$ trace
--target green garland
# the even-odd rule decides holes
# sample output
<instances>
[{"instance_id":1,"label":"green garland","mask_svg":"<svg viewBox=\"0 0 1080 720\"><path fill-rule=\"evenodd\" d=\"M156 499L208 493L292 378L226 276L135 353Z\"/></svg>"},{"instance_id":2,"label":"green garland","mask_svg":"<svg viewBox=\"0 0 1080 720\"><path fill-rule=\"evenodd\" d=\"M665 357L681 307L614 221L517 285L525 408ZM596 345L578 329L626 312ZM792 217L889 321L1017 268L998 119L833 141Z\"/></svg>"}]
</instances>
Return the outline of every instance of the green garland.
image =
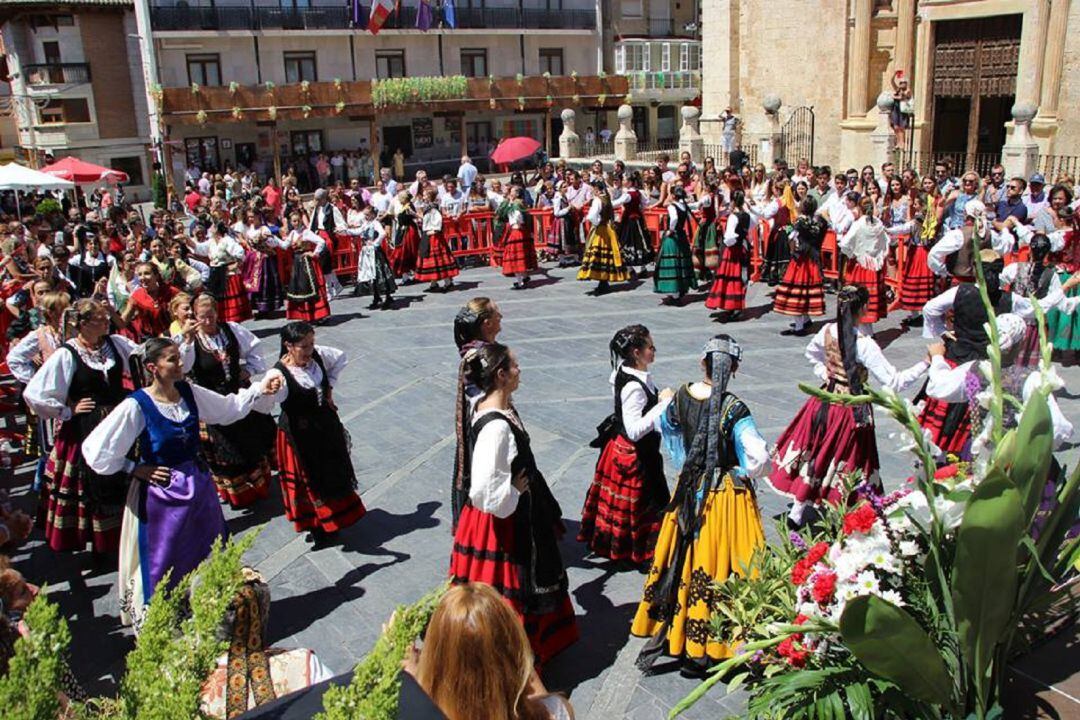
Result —
<instances>
[{"instance_id":1,"label":"green garland","mask_svg":"<svg viewBox=\"0 0 1080 720\"><path fill-rule=\"evenodd\" d=\"M395 78L372 81L372 103L375 108L381 108L437 100L449 100L466 99L468 95L468 81L466 77L458 75L446 77L419 77Z\"/></svg>"}]
</instances>

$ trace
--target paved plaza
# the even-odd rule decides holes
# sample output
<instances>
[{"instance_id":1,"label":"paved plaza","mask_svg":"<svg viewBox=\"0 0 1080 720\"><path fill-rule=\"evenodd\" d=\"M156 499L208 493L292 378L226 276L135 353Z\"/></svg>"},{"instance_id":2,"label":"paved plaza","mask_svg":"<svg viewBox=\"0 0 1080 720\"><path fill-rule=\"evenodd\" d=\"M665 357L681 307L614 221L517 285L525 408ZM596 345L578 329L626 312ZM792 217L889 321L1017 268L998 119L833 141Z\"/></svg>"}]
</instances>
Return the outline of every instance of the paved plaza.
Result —
<instances>
[{"instance_id":1,"label":"paved plaza","mask_svg":"<svg viewBox=\"0 0 1080 720\"><path fill-rule=\"evenodd\" d=\"M744 347L744 360L730 387L749 405L765 438L773 443L804 401L796 383L814 381L803 353L806 339L779 336L789 319L769 312L768 287L752 287L745 321L723 326L711 320L699 294L685 307L662 307L648 282L595 299L584 294L592 285L574 281L573 270L553 270L530 290L516 293L494 268L463 271L456 292L428 295L419 284L400 290L395 311L367 311L368 298L335 300L331 321L317 330L317 342L348 350L350 362L334 394L352 441L353 458L368 516L341 534L339 545L315 551L284 519L279 491L248 514L225 511L235 534L266 524L248 558L270 582L273 600L269 636L276 647L311 647L334 672L346 672L369 650L395 605L413 601L445 578L451 548L449 488L454 447L454 401L458 359L450 330L456 310L472 295L493 296L505 314L500 340L515 349L522 367L522 385L514 400L530 432L539 465L563 508L569 528L563 547L582 638L544 670L549 688L569 694L579 718L657 720L697 684L672 670L643 678L632 663L643 641L628 637L630 620L640 597L643 576L590 558L573 538L598 451L588 447L599 421L611 411L607 344L615 329L636 321L650 327L658 350L653 376L661 388L700 378L699 350L709 335L726 330ZM75 673L91 691L111 691L133 639L119 627L114 572L95 568L88 553L58 556L42 547L39 536L15 557L30 580L46 584L72 623ZM878 325L878 338L891 362L904 368L926 354L919 330L901 331L898 316ZM910 457L898 453L890 436L897 426L879 416L878 437L886 486L892 488L909 475ZM702 700L687 718L716 718L740 714L742 699L719 690ZM786 503L764 486L758 496L769 535L774 535L773 519ZM266 339L265 356L277 355L279 320L252 323L253 330ZM1080 418L1080 395L1059 395L1065 415ZM1068 367L1061 375L1072 388L1080 388L1080 370ZM29 506L34 498L20 485L21 502ZM1065 454L1070 467L1076 462L1076 449Z\"/></svg>"}]
</instances>

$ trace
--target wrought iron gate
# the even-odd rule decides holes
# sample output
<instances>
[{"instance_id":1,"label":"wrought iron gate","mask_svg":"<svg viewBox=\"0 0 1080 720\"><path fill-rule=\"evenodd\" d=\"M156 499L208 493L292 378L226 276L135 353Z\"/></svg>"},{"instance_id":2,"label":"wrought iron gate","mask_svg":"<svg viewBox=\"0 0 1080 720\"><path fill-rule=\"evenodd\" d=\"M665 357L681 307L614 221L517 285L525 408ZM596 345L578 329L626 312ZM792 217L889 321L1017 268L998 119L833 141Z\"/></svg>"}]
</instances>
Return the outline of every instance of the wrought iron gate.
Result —
<instances>
[{"instance_id":1,"label":"wrought iron gate","mask_svg":"<svg viewBox=\"0 0 1080 720\"><path fill-rule=\"evenodd\" d=\"M815 114L812 106L802 106L795 109L784 123L782 127L781 150L779 157L783 158L793 167L801 159L805 158L813 165L815 121Z\"/></svg>"}]
</instances>

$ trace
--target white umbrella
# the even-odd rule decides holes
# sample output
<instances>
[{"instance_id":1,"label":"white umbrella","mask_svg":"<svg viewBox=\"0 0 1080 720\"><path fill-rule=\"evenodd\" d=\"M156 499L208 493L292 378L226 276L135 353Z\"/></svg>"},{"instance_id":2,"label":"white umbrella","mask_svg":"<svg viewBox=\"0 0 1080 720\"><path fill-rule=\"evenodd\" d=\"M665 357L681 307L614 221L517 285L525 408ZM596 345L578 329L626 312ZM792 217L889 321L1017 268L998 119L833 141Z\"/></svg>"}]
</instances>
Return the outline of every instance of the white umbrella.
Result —
<instances>
[{"instance_id":1,"label":"white umbrella","mask_svg":"<svg viewBox=\"0 0 1080 720\"><path fill-rule=\"evenodd\" d=\"M74 188L74 183L15 163L0 166L0 190L15 190L17 211L21 221L21 209L18 196L18 192L35 192L39 190L69 190Z\"/></svg>"}]
</instances>

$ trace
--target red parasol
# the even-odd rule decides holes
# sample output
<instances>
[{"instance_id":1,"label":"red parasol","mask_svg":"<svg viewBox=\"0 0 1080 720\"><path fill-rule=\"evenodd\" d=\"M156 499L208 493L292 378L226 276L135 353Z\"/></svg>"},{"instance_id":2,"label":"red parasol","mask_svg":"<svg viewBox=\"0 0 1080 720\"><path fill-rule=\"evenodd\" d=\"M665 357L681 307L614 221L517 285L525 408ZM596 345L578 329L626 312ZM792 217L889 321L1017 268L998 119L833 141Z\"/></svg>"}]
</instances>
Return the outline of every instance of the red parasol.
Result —
<instances>
[{"instance_id":1,"label":"red parasol","mask_svg":"<svg viewBox=\"0 0 1080 720\"><path fill-rule=\"evenodd\" d=\"M490 155L492 162L502 165L512 163L532 156L541 146L540 142L530 137L520 137L504 138Z\"/></svg>"},{"instance_id":2,"label":"red parasol","mask_svg":"<svg viewBox=\"0 0 1080 720\"><path fill-rule=\"evenodd\" d=\"M73 157L68 157L45 167L40 171L79 184L87 184L101 181L125 183L129 181L128 175L121 171L114 170L77 159Z\"/></svg>"}]
</instances>

